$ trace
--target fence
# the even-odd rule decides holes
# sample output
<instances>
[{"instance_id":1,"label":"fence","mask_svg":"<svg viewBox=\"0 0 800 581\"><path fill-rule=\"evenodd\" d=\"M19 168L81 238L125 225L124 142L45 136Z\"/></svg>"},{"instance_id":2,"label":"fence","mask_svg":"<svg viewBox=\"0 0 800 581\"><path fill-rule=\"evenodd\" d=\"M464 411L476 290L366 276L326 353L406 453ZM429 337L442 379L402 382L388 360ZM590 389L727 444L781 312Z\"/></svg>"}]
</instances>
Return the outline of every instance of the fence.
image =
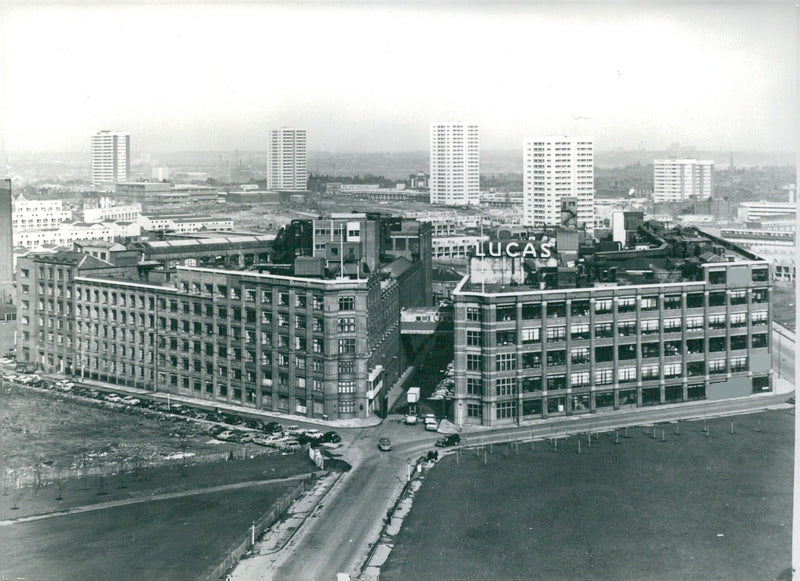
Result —
<instances>
[{"instance_id":1,"label":"fence","mask_svg":"<svg viewBox=\"0 0 800 581\"><path fill-rule=\"evenodd\" d=\"M258 539L279 517L285 513L295 500L303 494L309 482L313 479L313 475L308 481L303 481L296 487L277 501L269 511L256 520L248 531L229 547L226 558L208 574L204 578L209 580L222 578L226 572L235 566L246 551L252 547L254 539Z\"/></svg>"}]
</instances>

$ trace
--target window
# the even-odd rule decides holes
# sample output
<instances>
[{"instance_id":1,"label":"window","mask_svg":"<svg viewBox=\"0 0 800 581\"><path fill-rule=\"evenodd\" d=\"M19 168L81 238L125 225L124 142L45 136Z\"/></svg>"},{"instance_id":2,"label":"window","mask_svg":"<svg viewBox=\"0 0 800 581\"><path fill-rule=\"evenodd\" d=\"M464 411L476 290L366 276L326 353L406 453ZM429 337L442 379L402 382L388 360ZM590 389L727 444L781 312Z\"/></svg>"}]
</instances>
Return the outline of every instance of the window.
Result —
<instances>
[{"instance_id":1,"label":"window","mask_svg":"<svg viewBox=\"0 0 800 581\"><path fill-rule=\"evenodd\" d=\"M270 289L268 290L263 290L262 293L262 301L261 299L262 304L266 305L270 305L272 302L272 290Z\"/></svg>"},{"instance_id":2,"label":"window","mask_svg":"<svg viewBox=\"0 0 800 581\"><path fill-rule=\"evenodd\" d=\"M632 359L636 359L637 352L635 344L627 344L623 345L618 345L618 359L621 360Z\"/></svg>"},{"instance_id":3,"label":"window","mask_svg":"<svg viewBox=\"0 0 800 581\"><path fill-rule=\"evenodd\" d=\"M338 381L338 393L356 393L356 382L351 380L345 381Z\"/></svg>"},{"instance_id":4,"label":"window","mask_svg":"<svg viewBox=\"0 0 800 581\"><path fill-rule=\"evenodd\" d=\"M511 377L507 378L498 378L496 384L496 396L502 396L513 395L516 390L516 378Z\"/></svg>"},{"instance_id":5,"label":"window","mask_svg":"<svg viewBox=\"0 0 800 581\"><path fill-rule=\"evenodd\" d=\"M351 296L342 296L338 298L338 306L340 311L351 311L355 310L355 298Z\"/></svg>"},{"instance_id":6,"label":"window","mask_svg":"<svg viewBox=\"0 0 800 581\"><path fill-rule=\"evenodd\" d=\"M727 280L727 272L724 270L709 270L708 279L710 284L725 284Z\"/></svg>"},{"instance_id":7,"label":"window","mask_svg":"<svg viewBox=\"0 0 800 581\"><path fill-rule=\"evenodd\" d=\"M708 323L709 329L722 329L726 328L726 317L723 313L718 315L709 315L708 319Z\"/></svg>"},{"instance_id":8,"label":"window","mask_svg":"<svg viewBox=\"0 0 800 581\"><path fill-rule=\"evenodd\" d=\"M323 310L324 303L323 298L321 295L312 295L312 308L315 310Z\"/></svg>"},{"instance_id":9,"label":"window","mask_svg":"<svg viewBox=\"0 0 800 581\"><path fill-rule=\"evenodd\" d=\"M768 311L760 311L756 312L751 312L751 324L754 326L762 325L766 325L768 320Z\"/></svg>"},{"instance_id":10,"label":"window","mask_svg":"<svg viewBox=\"0 0 800 581\"><path fill-rule=\"evenodd\" d=\"M587 371L581 372L572 373L570 377L570 381L571 387L581 387L590 385L590 373Z\"/></svg>"},{"instance_id":11,"label":"window","mask_svg":"<svg viewBox=\"0 0 800 581\"><path fill-rule=\"evenodd\" d=\"M620 383L636 381L637 379L637 367L625 367L619 369L618 374L618 379Z\"/></svg>"},{"instance_id":12,"label":"window","mask_svg":"<svg viewBox=\"0 0 800 581\"><path fill-rule=\"evenodd\" d=\"M669 357L670 356L682 355L682 341L668 341L664 343L664 355Z\"/></svg>"},{"instance_id":13,"label":"window","mask_svg":"<svg viewBox=\"0 0 800 581\"><path fill-rule=\"evenodd\" d=\"M541 341L540 333L541 329L537 327L538 328L534 328L522 329L522 343L524 344L537 343Z\"/></svg>"},{"instance_id":14,"label":"window","mask_svg":"<svg viewBox=\"0 0 800 581\"><path fill-rule=\"evenodd\" d=\"M556 303L551 303L547 304L547 318L558 318L566 316L566 306L564 302L558 302Z\"/></svg>"},{"instance_id":15,"label":"window","mask_svg":"<svg viewBox=\"0 0 800 581\"><path fill-rule=\"evenodd\" d=\"M687 331L699 330L703 330L704 326L704 317L687 317L686 322L686 327Z\"/></svg>"},{"instance_id":16,"label":"window","mask_svg":"<svg viewBox=\"0 0 800 581\"><path fill-rule=\"evenodd\" d=\"M625 321L618 324L618 334L621 336L631 336L637 334L637 325L636 321Z\"/></svg>"},{"instance_id":17,"label":"window","mask_svg":"<svg viewBox=\"0 0 800 581\"><path fill-rule=\"evenodd\" d=\"M278 295L278 305L281 306L288 306L289 304L289 293L287 292L279 292Z\"/></svg>"},{"instance_id":18,"label":"window","mask_svg":"<svg viewBox=\"0 0 800 581\"><path fill-rule=\"evenodd\" d=\"M735 357L730 359L730 372L742 372L748 370L747 357Z\"/></svg>"},{"instance_id":19,"label":"window","mask_svg":"<svg viewBox=\"0 0 800 581\"><path fill-rule=\"evenodd\" d=\"M595 325L595 338L609 338L613 337L613 328L612 323L601 323Z\"/></svg>"},{"instance_id":20,"label":"window","mask_svg":"<svg viewBox=\"0 0 800 581\"><path fill-rule=\"evenodd\" d=\"M659 379L660 375L660 369L659 365L646 365L642 367L642 380L644 381L648 380Z\"/></svg>"},{"instance_id":21,"label":"window","mask_svg":"<svg viewBox=\"0 0 800 581\"><path fill-rule=\"evenodd\" d=\"M579 364L588 363L590 358L590 352L589 347L580 347L582 348L571 349L571 362L574 364Z\"/></svg>"},{"instance_id":22,"label":"window","mask_svg":"<svg viewBox=\"0 0 800 581\"><path fill-rule=\"evenodd\" d=\"M658 334L659 330L659 320L655 319L651 319L649 320L643 320L641 323L641 331L642 335Z\"/></svg>"},{"instance_id":23,"label":"window","mask_svg":"<svg viewBox=\"0 0 800 581\"><path fill-rule=\"evenodd\" d=\"M467 346L481 346L481 331L477 330L467 330L466 332Z\"/></svg>"},{"instance_id":24,"label":"window","mask_svg":"<svg viewBox=\"0 0 800 581\"><path fill-rule=\"evenodd\" d=\"M498 306L496 320L499 321L512 321L516 319L516 307L513 305L508 305L504 306Z\"/></svg>"},{"instance_id":25,"label":"window","mask_svg":"<svg viewBox=\"0 0 800 581\"><path fill-rule=\"evenodd\" d=\"M669 378L679 376L682 374L682 367L681 363L668 363L670 364L665 364L664 369L664 377Z\"/></svg>"},{"instance_id":26,"label":"window","mask_svg":"<svg viewBox=\"0 0 800 581\"><path fill-rule=\"evenodd\" d=\"M565 340L566 336L566 328L562 326L557 327L547 327L547 338L548 342L552 342L561 341Z\"/></svg>"},{"instance_id":27,"label":"window","mask_svg":"<svg viewBox=\"0 0 800 581\"><path fill-rule=\"evenodd\" d=\"M344 338L338 340L338 354L352 354L356 352L356 342L355 338Z\"/></svg>"},{"instance_id":28,"label":"window","mask_svg":"<svg viewBox=\"0 0 800 581\"><path fill-rule=\"evenodd\" d=\"M595 362L607 362L613 360L613 346L603 346L595 348Z\"/></svg>"},{"instance_id":29,"label":"window","mask_svg":"<svg viewBox=\"0 0 800 581\"><path fill-rule=\"evenodd\" d=\"M482 417L482 405L477 403L467 403L467 417L481 419Z\"/></svg>"},{"instance_id":30,"label":"window","mask_svg":"<svg viewBox=\"0 0 800 581\"><path fill-rule=\"evenodd\" d=\"M665 310L672 310L681 308L681 295L669 295L664 297L663 302L663 306Z\"/></svg>"},{"instance_id":31,"label":"window","mask_svg":"<svg viewBox=\"0 0 800 581\"><path fill-rule=\"evenodd\" d=\"M560 350L556 351L547 351L547 366L561 366L566 364L566 350Z\"/></svg>"},{"instance_id":32,"label":"window","mask_svg":"<svg viewBox=\"0 0 800 581\"><path fill-rule=\"evenodd\" d=\"M472 321L479 322L481 321L481 311L479 307L471 306L466 307L466 316L468 321Z\"/></svg>"},{"instance_id":33,"label":"window","mask_svg":"<svg viewBox=\"0 0 800 581\"><path fill-rule=\"evenodd\" d=\"M704 295L701 291L697 293L688 293L686 296L687 308L702 308L704 305Z\"/></svg>"},{"instance_id":34,"label":"window","mask_svg":"<svg viewBox=\"0 0 800 581\"><path fill-rule=\"evenodd\" d=\"M613 299L596 299L595 302L595 314L606 314L612 312L613 304Z\"/></svg>"},{"instance_id":35,"label":"window","mask_svg":"<svg viewBox=\"0 0 800 581\"><path fill-rule=\"evenodd\" d=\"M322 392L323 390L323 381L319 379L313 379L312 382L312 390L316 392Z\"/></svg>"},{"instance_id":36,"label":"window","mask_svg":"<svg viewBox=\"0 0 800 581\"><path fill-rule=\"evenodd\" d=\"M541 304L537 303L530 303L522 305L522 318L528 320L541 318Z\"/></svg>"},{"instance_id":37,"label":"window","mask_svg":"<svg viewBox=\"0 0 800 581\"><path fill-rule=\"evenodd\" d=\"M497 355L496 364L496 371L510 371L516 369L516 353L502 353Z\"/></svg>"},{"instance_id":38,"label":"window","mask_svg":"<svg viewBox=\"0 0 800 581\"><path fill-rule=\"evenodd\" d=\"M704 353L703 339L687 339L686 344L686 350L687 354L699 354Z\"/></svg>"},{"instance_id":39,"label":"window","mask_svg":"<svg viewBox=\"0 0 800 581\"><path fill-rule=\"evenodd\" d=\"M681 318L671 318L669 319L664 319L664 333L677 333L681 331Z\"/></svg>"},{"instance_id":40,"label":"window","mask_svg":"<svg viewBox=\"0 0 800 581\"><path fill-rule=\"evenodd\" d=\"M641 347L642 351L642 357L647 358L660 357L660 343L642 343Z\"/></svg>"},{"instance_id":41,"label":"window","mask_svg":"<svg viewBox=\"0 0 800 581\"><path fill-rule=\"evenodd\" d=\"M652 311L658 309L658 296L650 296L648 297L641 297L641 311Z\"/></svg>"},{"instance_id":42,"label":"window","mask_svg":"<svg viewBox=\"0 0 800 581\"><path fill-rule=\"evenodd\" d=\"M527 377L522 379L522 391L526 393L533 392L538 392L542 391L542 377Z\"/></svg>"},{"instance_id":43,"label":"window","mask_svg":"<svg viewBox=\"0 0 800 581\"><path fill-rule=\"evenodd\" d=\"M734 335L730 337L730 350L741 350L747 348L747 335Z\"/></svg>"},{"instance_id":44,"label":"window","mask_svg":"<svg viewBox=\"0 0 800 581\"><path fill-rule=\"evenodd\" d=\"M475 395L479 396L482 395L482 382L480 377L468 376L467 379L467 395Z\"/></svg>"},{"instance_id":45,"label":"window","mask_svg":"<svg viewBox=\"0 0 800 581\"><path fill-rule=\"evenodd\" d=\"M627 312L634 312L636 309L636 297L620 297L618 301L618 312L622 313Z\"/></svg>"},{"instance_id":46,"label":"window","mask_svg":"<svg viewBox=\"0 0 800 581\"><path fill-rule=\"evenodd\" d=\"M588 316L590 309L590 302L587 300L576 300L571 303L570 312L571 316L575 317L584 316Z\"/></svg>"},{"instance_id":47,"label":"window","mask_svg":"<svg viewBox=\"0 0 800 581\"><path fill-rule=\"evenodd\" d=\"M726 359L713 359L708 362L708 368L710 374L714 374L725 373L727 370L727 363Z\"/></svg>"},{"instance_id":48,"label":"window","mask_svg":"<svg viewBox=\"0 0 800 581\"><path fill-rule=\"evenodd\" d=\"M752 291L752 303L766 303L768 300L768 289L757 289Z\"/></svg>"},{"instance_id":49,"label":"window","mask_svg":"<svg viewBox=\"0 0 800 581\"><path fill-rule=\"evenodd\" d=\"M512 345L516 343L516 331L512 330L505 330L501 331L497 331L496 336L496 345L501 346L508 345Z\"/></svg>"},{"instance_id":50,"label":"window","mask_svg":"<svg viewBox=\"0 0 800 581\"><path fill-rule=\"evenodd\" d=\"M752 334L752 348L764 348L768 346L768 334Z\"/></svg>"},{"instance_id":51,"label":"window","mask_svg":"<svg viewBox=\"0 0 800 581\"><path fill-rule=\"evenodd\" d=\"M551 375L547 377L547 387L548 391L566 389L566 375Z\"/></svg>"},{"instance_id":52,"label":"window","mask_svg":"<svg viewBox=\"0 0 800 581\"><path fill-rule=\"evenodd\" d=\"M739 305L747 303L747 295L746 290L730 290L730 305Z\"/></svg>"},{"instance_id":53,"label":"window","mask_svg":"<svg viewBox=\"0 0 800 581\"><path fill-rule=\"evenodd\" d=\"M764 268L753 268L752 273L752 282L766 282L768 279L768 269Z\"/></svg>"},{"instance_id":54,"label":"window","mask_svg":"<svg viewBox=\"0 0 800 581\"><path fill-rule=\"evenodd\" d=\"M306 297L304 294L299 294L299 293L295 295L295 307L299 309L305 309L307 304Z\"/></svg>"},{"instance_id":55,"label":"window","mask_svg":"<svg viewBox=\"0 0 800 581\"><path fill-rule=\"evenodd\" d=\"M466 356L467 368L468 371L481 371L481 355L468 353Z\"/></svg>"},{"instance_id":56,"label":"window","mask_svg":"<svg viewBox=\"0 0 800 581\"><path fill-rule=\"evenodd\" d=\"M687 363L687 375L692 376L705 375L705 361L691 361ZM724 364L724 360L722 360Z\"/></svg>"},{"instance_id":57,"label":"window","mask_svg":"<svg viewBox=\"0 0 800 581\"><path fill-rule=\"evenodd\" d=\"M588 340L590 337L590 332L589 323L583 324L577 324L571 325L571 340Z\"/></svg>"},{"instance_id":58,"label":"window","mask_svg":"<svg viewBox=\"0 0 800 581\"><path fill-rule=\"evenodd\" d=\"M725 306L726 302L726 292L710 292L709 295L709 307L716 307Z\"/></svg>"},{"instance_id":59,"label":"window","mask_svg":"<svg viewBox=\"0 0 800 581\"><path fill-rule=\"evenodd\" d=\"M595 381L596 385L605 385L613 383L613 369L610 368L606 369L600 369L595 371Z\"/></svg>"},{"instance_id":60,"label":"window","mask_svg":"<svg viewBox=\"0 0 800 581\"><path fill-rule=\"evenodd\" d=\"M355 409L355 401L339 401L339 413L354 413Z\"/></svg>"},{"instance_id":61,"label":"window","mask_svg":"<svg viewBox=\"0 0 800 581\"><path fill-rule=\"evenodd\" d=\"M512 418L516 417L516 409L517 405L516 402L498 402L496 407L497 411L497 419L505 419Z\"/></svg>"},{"instance_id":62,"label":"window","mask_svg":"<svg viewBox=\"0 0 800 581\"><path fill-rule=\"evenodd\" d=\"M522 353L522 368L527 369L540 368L542 359L541 358L541 352L534 352L530 353Z\"/></svg>"},{"instance_id":63,"label":"window","mask_svg":"<svg viewBox=\"0 0 800 581\"><path fill-rule=\"evenodd\" d=\"M349 332L355 332L356 328L355 321L355 317L348 317L344 318L338 318L338 329L340 333Z\"/></svg>"}]
</instances>

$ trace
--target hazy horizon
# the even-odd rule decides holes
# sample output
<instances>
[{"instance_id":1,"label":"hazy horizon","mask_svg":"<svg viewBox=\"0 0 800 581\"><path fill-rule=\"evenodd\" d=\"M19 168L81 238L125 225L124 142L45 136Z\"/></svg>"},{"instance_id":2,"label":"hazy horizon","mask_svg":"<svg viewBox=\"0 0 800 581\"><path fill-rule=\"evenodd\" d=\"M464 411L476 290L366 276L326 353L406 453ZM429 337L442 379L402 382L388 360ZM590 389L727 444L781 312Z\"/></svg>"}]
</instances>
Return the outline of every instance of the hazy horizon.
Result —
<instances>
[{"instance_id":1,"label":"hazy horizon","mask_svg":"<svg viewBox=\"0 0 800 581\"><path fill-rule=\"evenodd\" d=\"M430 123L459 119L479 124L482 151L518 151L525 137L546 134L582 134L594 136L596 151L668 150L675 141L702 151L788 152L796 149L797 10L791 3L714 3L697 6L650 3L584 4L576 3L465 4L248 3L244 5L59 3L40 5L12 1L0 8L3 55L0 121L7 154L38 152L89 152L90 135L101 129L131 131L132 152L265 151L268 130L289 125L308 129L308 150L323 153L394 153L427 151Z\"/></svg>"}]
</instances>

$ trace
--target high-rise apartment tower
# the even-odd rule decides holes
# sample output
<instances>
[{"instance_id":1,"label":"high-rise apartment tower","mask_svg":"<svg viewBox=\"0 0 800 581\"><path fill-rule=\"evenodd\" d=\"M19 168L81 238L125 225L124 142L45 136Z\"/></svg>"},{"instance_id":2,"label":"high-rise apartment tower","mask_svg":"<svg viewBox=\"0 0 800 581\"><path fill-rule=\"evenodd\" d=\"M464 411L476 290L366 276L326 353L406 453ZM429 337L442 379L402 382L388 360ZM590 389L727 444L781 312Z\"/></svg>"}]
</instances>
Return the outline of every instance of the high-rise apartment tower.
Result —
<instances>
[{"instance_id":1,"label":"high-rise apartment tower","mask_svg":"<svg viewBox=\"0 0 800 581\"><path fill-rule=\"evenodd\" d=\"M561 198L566 197L577 197L577 217L579 227L584 225L588 234L593 234L594 219L593 137L550 136L546 137L525 139L523 156L524 166L524 189L523 194L524 224L531 226L558 226L561 218Z\"/></svg>"},{"instance_id":2,"label":"high-rise apartment tower","mask_svg":"<svg viewBox=\"0 0 800 581\"><path fill-rule=\"evenodd\" d=\"M92 136L92 184L124 182L128 180L130 168L130 132L115 132L103 130Z\"/></svg>"},{"instance_id":3,"label":"high-rise apartment tower","mask_svg":"<svg viewBox=\"0 0 800 581\"><path fill-rule=\"evenodd\" d=\"M282 128L275 130L271 130L268 149L268 188L272 190L289 191L306 191L308 176L307 166L306 129L292 129Z\"/></svg>"},{"instance_id":4,"label":"high-rise apartment tower","mask_svg":"<svg viewBox=\"0 0 800 581\"><path fill-rule=\"evenodd\" d=\"M655 203L706 199L713 196L713 183L712 179L714 162L710 160L680 159L660 159L654 161L654 182L653 199Z\"/></svg>"},{"instance_id":5,"label":"high-rise apartment tower","mask_svg":"<svg viewBox=\"0 0 800 581\"><path fill-rule=\"evenodd\" d=\"M480 201L479 167L480 155L478 126L473 124L457 123L439 123L431 125L430 148L430 203L435 204L456 206L461 205L477 205Z\"/></svg>"}]
</instances>

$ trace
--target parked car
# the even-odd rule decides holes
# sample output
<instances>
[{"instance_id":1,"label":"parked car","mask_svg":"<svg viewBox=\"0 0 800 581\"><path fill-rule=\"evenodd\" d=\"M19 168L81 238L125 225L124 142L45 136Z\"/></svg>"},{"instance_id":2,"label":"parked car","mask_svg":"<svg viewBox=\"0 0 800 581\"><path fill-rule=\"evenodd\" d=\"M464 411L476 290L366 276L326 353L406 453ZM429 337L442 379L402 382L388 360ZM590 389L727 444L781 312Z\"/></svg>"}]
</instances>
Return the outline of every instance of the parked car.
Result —
<instances>
[{"instance_id":1,"label":"parked car","mask_svg":"<svg viewBox=\"0 0 800 581\"><path fill-rule=\"evenodd\" d=\"M211 425L207 431L208 434L214 437L223 432L226 431L222 426L216 425Z\"/></svg>"},{"instance_id":2,"label":"parked car","mask_svg":"<svg viewBox=\"0 0 800 581\"><path fill-rule=\"evenodd\" d=\"M436 441L435 444L438 447L444 447L455 446L460 444L460 434L450 434L443 437Z\"/></svg>"},{"instance_id":3,"label":"parked car","mask_svg":"<svg viewBox=\"0 0 800 581\"><path fill-rule=\"evenodd\" d=\"M264 426L264 422L259 419L246 419L244 423L245 426L252 429L263 430Z\"/></svg>"},{"instance_id":4,"label":"parked car","mask_svg":"<svg viewBox=\"0 0 800 581\"><path fill-rule=\"evenodd\" d=\"M418 421L418 417L414 414L407 414L404 419L405 424L411 425L415 425Z\"/></svg>"},{"instance_id":5,"label":"parked car","mask_svg":"<svg viewBox=\"0 0 800 581\"><path fill-rule=\"evenodd\" d=\"M289 425L289 426L284 427L283 432L290 435L298 435L302 433L303 429L296 425Z\"/></svg>"},{"instance_id":6,"label":"parked car","mask_svg":"<svg viewBox=\"0 0 800 581\"><path fill-rule=\"evenodd\" d=\"M301 433L309 440L312 441L319 441L323 439L324 434L320 431L316 429L310 429L305 431Z\"/></svg>"},{"instance_id":7,"label":"parked car","mask_svg":"<svg viewBox=\"0 0 800 581\"><path fill-rule=\"evenodd\" d=\"M109 393L104 396L104 400L113 403L121 403L122 401L122 397L115 393Z\"/></svg>"},{"instance_id":8,"label":"parked car","mask_svg":"<svg viewBox=\"0 0 800 581\"><path fill-rule=\"evenodd\" d=\"M337 432L333 431L329 431L324 433L321 441L324 443L341 443L341 438Z\"/></svg>"},{"instance_id":9,"label":"parked car","mask_svg":"<svg viewBox=\"0 0 800 581\"><path fill-rule=\"evenodd\" d=\"M256 435L252 437L252 442L258 445L263 446L270 446L275 444L275 440L272 436Z\"/></svg>"},{"instance_id":10,"label":"parked car","mask_svg":"<svg viewBox=\"0 0 800 581\"><path fill-rule=\"evenodd\" d=\"M231 415L223 414L223 422L230 425L239 425L243 424L243 419L240 417L235 415Z\"/></svg>"},{"instance_id":11,"label":"parked car","mask_svg":"<svg viewBox=\"0 0 800 581\"><path fill-rule=\"evenodd\" d=\"M389 451L392 449L392 445L391 440L387 437L382 437L381 439L380 437L378 444L378 448L382 451Z\"/></svg>"},{"instance_id":12,"label":"parked car","mask_svg":"<svg viewBox=\"0 0 800 581\"><path fill-rule=\"evenodd\" d=\"M248 443L253 442L253 438L254 438L253 434L249 432L238 432L237 435L237 441L240 443Z\"/></svg>"},{"instance_id":13,"label":"parked car","mask_svg":"<svg viewBox=\"0 0 800 581\"><path fill-rule=\"evenodd\" d=\"M264 426L263 431L274 434L283 432L283 427L279 422L271 421Z\"/></svg>"},{"instance_id":14,"label":"parked car","mask_svg":"<svg viewBox=\"0 0 800 581\"><path fill-rule=\"evenodd\" d=\"M238 436L234 431L228 430L224 430L215 436L218 440L231 442L236 440Z\"/></svg>"},{"instance_id":15,"label":"parked car","mask_svg":"<svg viewBox=\"0 0 800 581\"><path fill-rule=\"evenodd\" d=\"M304 446L299 442L295 440L288 440L280 449L285 452L297 452L303 450Z\"/></svg>"},{"instance_id":16,"label":"parked car","mask_svg":"<svg viewBox=\"0 0 800 581\"><path fill-rule=\"evenodd\" d=\"M438 428L438 422L434 419L426 419L425 422L425 426L424 426L426 431L436 431Z\"/></svg>"},{"instance_id":17,"label":"parked car","mask_svg":"<svg viewBox=\"0 0 800 581\"><path fill-rule=\"evenodd\" d=\"M122 403L126 404L127 405L139 405L141 402L141 400L135 397L129 395L122 398Z\"/></svg>"}]
</instances>

